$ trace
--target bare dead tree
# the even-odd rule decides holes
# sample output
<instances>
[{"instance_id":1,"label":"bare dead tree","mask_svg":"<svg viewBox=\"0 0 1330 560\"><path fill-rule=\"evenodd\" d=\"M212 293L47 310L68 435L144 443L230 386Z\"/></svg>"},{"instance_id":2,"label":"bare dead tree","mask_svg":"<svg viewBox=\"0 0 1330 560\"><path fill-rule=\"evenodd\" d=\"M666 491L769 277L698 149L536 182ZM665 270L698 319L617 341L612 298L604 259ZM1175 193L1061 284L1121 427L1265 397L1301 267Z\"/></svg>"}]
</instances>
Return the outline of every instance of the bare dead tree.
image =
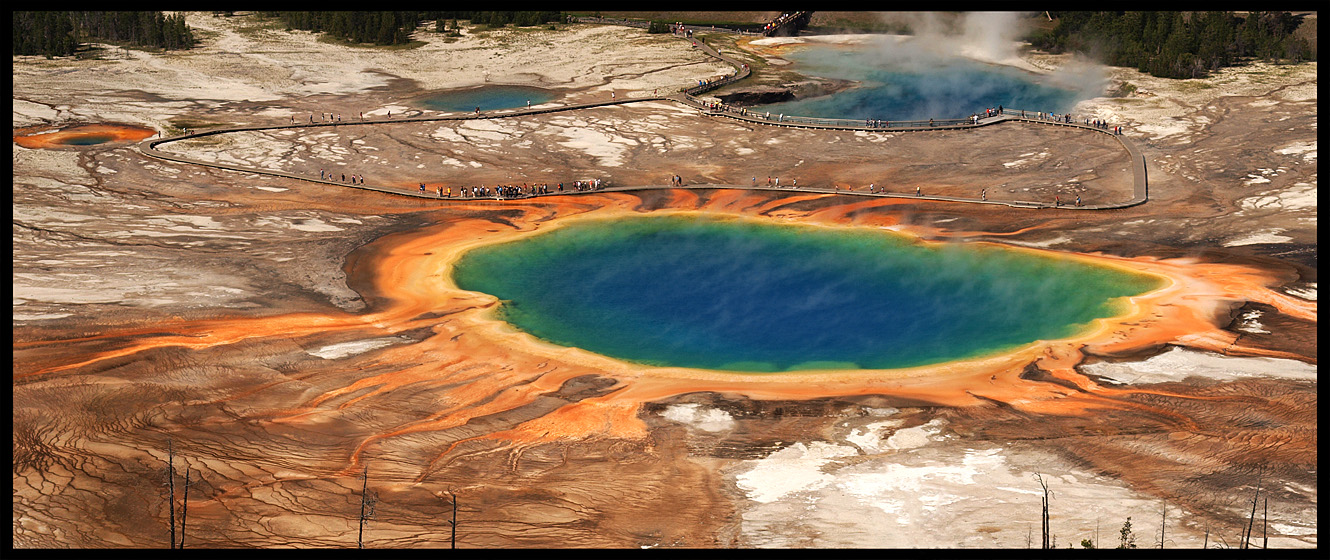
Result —
<instances>
[{"instance_id":1,"label":"bare dead tree","mask_svg":"<svg viewBox=\"0 0 1330 560\"><path fill-rule=\"evenodd\" d=\"M450 549L456 549L456 540L457 518L458 505L456 496L450 487L447 491L449 497L448 501L451 507L451 519L449 522L451 530L450 543ZM438 496L440 500L444 499L441 492Z\"/></svg>"},{"instance_id":2,"label":"bare dead tree","mask_svg":"<svg viewBox=\"0 0 1330 560\"><path fill-rule=\"evenodd\" d=\"M1254 523L1254 518L1257 504L1259 499L1261 479L1264 469L1263 465L1258 471L1258 475L1256 487L1252 502L1252 509L1249 518L1249 522L1243 534L1243 539L1239 548L1245 549L1249 548L1249 543Z\"/></svg>"},{"instance_id":3,"label":"bare dead tree","mask_svg":"<svg viewBox=\"0 0 1330 560\"><path fill-rule=\"evenodd\" d=\"M1047 485L1039 472L1033 475L1042 488L1042 511L1041 515L1042 531L1042 549L1048 549L1051 547L1050 534L1049 509L1049 502L1051 495Z\"/></svg>"},{"instance_id":4,"label":"bare dead tree","mask_svg":"<svg viewBox=\"0 0 1330 560\"><path fill-rule=\"evenodd\" d=\"M186 466L185 473L182 511L180 521L180 536L177 548L184 549L185 529L187 517L189 488L191 484L189 469Z\"/></svg>"},{"instance_id":5,"label":"bare dead tree","mask_svg":"<svg viewBox=\"0 0 1330 560\"><path fill-rule=\"evenodd\" d=\"M176 531L175 500L175 473L173 463L174 456L172 439L168 437L168 457L167 482L169 490L170 541L170 548L174 549L176 546Z\"/></svg>"},{"instance_id":6,"label":"bare dead tree","mask_svg":"<svg viewBox=\"0 0 1330 560\"><path fill-rule=\"evenodd\" d=\"M1160 550L1164 549L1165 537L1166 518L1167 506L1167 502L1164 502L1161 513Z\"/></svg>"},{"instance_id":7,"label":"bare dead tree","mask_svg":"<svg viewBox=\"0 0 1330 560\"><path fill-rule=\"evenodd\" d=\"M362 495L361 506L359 520L359 528L357 540L358 548L363 550L363 532L366 520L373 517L377 500L375 496L368 489L368 465L366 465L363 472Z\"/></svg>"}]
</instances>

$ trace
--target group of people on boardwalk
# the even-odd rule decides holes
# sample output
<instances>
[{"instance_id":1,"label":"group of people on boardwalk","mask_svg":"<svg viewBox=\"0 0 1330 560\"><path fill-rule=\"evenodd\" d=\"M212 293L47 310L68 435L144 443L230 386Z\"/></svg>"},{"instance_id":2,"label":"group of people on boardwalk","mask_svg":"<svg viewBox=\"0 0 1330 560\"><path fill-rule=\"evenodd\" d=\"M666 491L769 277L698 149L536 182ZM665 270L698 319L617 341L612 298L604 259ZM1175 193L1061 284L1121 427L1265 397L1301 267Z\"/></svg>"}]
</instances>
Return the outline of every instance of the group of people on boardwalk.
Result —
<instances>
[{"instance_id":1,"label":"group of people on boardwalk","mask_svg":"<svg viewBox=\"0 0 1330 560\"><path fill-rule=\"evenodd\" d=\"M1074 118L1070 113L1064 114L1059 114L1042 112L1038 112L1032 117L1027 117L1025 111L1021 111L1023 118L1035 118L1041 120L1046 120L1071 124L1075 124ZM1110 125L1107 121L1098 118L1086 117L1084 120L1084 125L1099 129L1108 131L1115 135L1121 135L1123 130L1122 126Z\"/></svg>"},{"instance_id":2,"label":"group of people on boardwalk","mask_svg":"<svg viewBox=\"0 0 1330 560\"><path fill-rule=\"evenodd\" d=\"M1101 130L1109 130L1115 135L1120 135L1122 127L1120 126L1110 126L1108 122L1097 118L1087 118L1085 120L1085 124Z\"/></svg>"},{"instance_id":3,"label":"group of people on boardwalk","mask_svg":"<svg viewBox=\"0 0 1330 560\"><path fill-rule=\"evenodd\" d=\"M341 122L342 118L341 114L329 113L319 113L319 118L316 120L313 114L311 113L308 120L309 123L322 122ZM290 121L292 124L296 123L294 115L290 115ZM363 113L361 113L361 118L363 121Z\"/></svg>"},{"instance_id":4,"label":"group of people on boardwalk","mask_svg":"<svg viewBox=\"0 0 1330 560\"><path fill-rule=\"evenodd\" d=\"M559 182L552 186L548 183L531 184L527 183L497 185L490 188L484 185L474 186L461 186L456 188L456 197L476 199L483 198L509 199L563 193L566 188L574 192L583 192L603 189L605 185L602 179L592 179L590 180L576 180L566 186L564 182ZM439 198L454 198L454 193L453 187L437 186L437 194ZM426 185L420 182L420 193L425 194Z\"/></svg>"},{"instance_id":5,"label":"group of people on boardwalk","mask_svg":"<svg viewBox=\"0 0 1330 560\"><path fill-rule=\"evenodd\" d=\"M763 30L764 35L779 28L800 15L800 12L787 12L783 13L771 22L764 25Z\"/></svg>"},{"instance_id":6,"label":"group of people on boardwalk","mask_svg":"<svg viewBox=\"0 0 1330 560\"><path fill-rule=\"evenodd\" d=\"M340 173L340 182L347 182L354 184L364 184L364 180L363 176L353 174L350 176L348 181L348 176L344 173ZM320 169L320 179L323 180L334 181L338 180L337 175L331 172L328 172L323 169Z\"/></svg>"}]
</instances>

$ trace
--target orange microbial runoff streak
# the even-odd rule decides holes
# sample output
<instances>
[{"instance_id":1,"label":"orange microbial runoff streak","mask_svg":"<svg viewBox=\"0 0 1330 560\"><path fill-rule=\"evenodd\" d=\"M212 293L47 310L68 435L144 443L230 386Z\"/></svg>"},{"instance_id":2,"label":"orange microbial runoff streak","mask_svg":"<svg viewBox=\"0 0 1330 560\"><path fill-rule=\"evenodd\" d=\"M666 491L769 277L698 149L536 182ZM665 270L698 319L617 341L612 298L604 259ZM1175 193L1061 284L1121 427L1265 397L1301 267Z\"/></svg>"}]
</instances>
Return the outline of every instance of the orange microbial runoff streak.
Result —
<instances>
[{"instance_id":1,"label":"orange microbial runoff streak","mask_svg":"<svg viewBox=\"0 0 1330 560\"><path fill-rule=\"evenodd\" d=\"M430 333L422 339L311 366L310 380L324 374L341 382L312 382L300 398L262 415L275 425L318 426L356 407L398 407L404 391L433 403L406 421L358 435L344 472L354 473L366 452L410 448L424 454L417 480L424 480L474 443L486 441L516 449L546 441L647 437L647 426L639 416L641 404L688 393L713 392L762 400L798 400L840 396L881 395L949 407L990 406L997 401L1023 413L1065 416L1114 409L1142 410L1149 406L1118 397L1141 391L1128 387L1104 387L1075 369L1088 356L1127 356L1172 344L1236 355L1307 358L1243 346L1237 336L1224 330L1230 310L1247 302L1266 303L1291 316L1316 321L1316 303L1288 297L1271 288L1289 280L1252 267L1195 260L1071 253L1020 247L1010 248L1153 275L1166 280L1162 288L1131 298L1124 311L1069 339L1037 341L1002 354L907 369L826 371L755 374L640 365L540 340L495 318L496 298L456 288L450 276L451 265L464 253L479 246L508 241L572 221L661 213L707 213L835 228L884 228L930 238L973 238L977 232L945 232L901 224L892 207L909 202L883 198L826 207L826 195L769 193L733 190L695 191L678 189L652 196L610 191L532 200L458 202L438 212L436 226L383 238L355 253L347 274L368 284L356 289L376 296L375 308L365 313L305 313L256 318L218 318L128 329L81 340L15 343L15 350L35 350L43 357L15 363L15 378L91 373L150 349L166 347L204 348L258 339L322 341L379 338L409 331ZM598 393L560 402L546 398L577 378L601 380ZM515 409L531 414L495 432L475 430L473 421ZM1180 414L1164 412L1182 427L1191 422ZM1032 366L1043 372L1038 378L1021 377ZM422 450L419 441L434 442Z\"/></svg>"}]
</instances>

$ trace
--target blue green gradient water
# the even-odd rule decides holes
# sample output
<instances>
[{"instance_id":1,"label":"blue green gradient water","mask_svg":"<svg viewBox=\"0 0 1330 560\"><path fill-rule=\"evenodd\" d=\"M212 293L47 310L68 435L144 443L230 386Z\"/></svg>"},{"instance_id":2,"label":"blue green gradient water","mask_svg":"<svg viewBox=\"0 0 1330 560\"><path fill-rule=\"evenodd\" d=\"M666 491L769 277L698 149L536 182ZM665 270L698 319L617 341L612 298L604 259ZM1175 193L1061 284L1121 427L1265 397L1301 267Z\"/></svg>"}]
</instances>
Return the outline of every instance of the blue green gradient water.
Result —
<instances>
[{"instance_id":1,"label":"blue green gradient water","mask_svg":"<svg viewBox=\"0 0 1330 560\"><path fill-rule=\"evenodd\" d=\"M82 146L95 145L112 141L116 138L110 134L85 134L71 137L61 141L62 144L69 145Z\"/></svg>"},{"instance_id":2,"label":"blue green gradient water","mask_svg":"<svg viewBox=\"0 0 1330 560\"><path fill-rule=\"evenodd\" d=\"M557 98L557 94L549 90L527 86L493 85L444 92L419 99L419 103L429 109L452 112L459 111L474 111L477 107L482 111L526 107L528 101L533 105L541 104Z\"/></svg>"},{"instance_id":3,"label":"blue green gradient water","mask_svg":"<svg viewBox=\"0 0 1330 560\"><path fill-rule=\"evenodd\" d=\"M762 106L754 109L778 114L825 118L902 120L915 120L964 118L988 108L1004 107L1049 112L1067 112L1080 100L1096 96L1103 83L1087 75L1069 79L1069 74L1039 75L1011 67L984 63L956 56L943 56L907 42L898 43L886 38L856 46L809 44L786 57L796 64L791 68L806 75L856 81L855 87L834 94Z\"/></svg>"},{"instance_id":4,"label":"blue green gradient water","mask_svg":"<svg viewBox=\"0 0 1330 560\"><path fill-rule=\"evenodd\" d=\"M463 255L454 267L453 280L463 289L491 294L501 299L500 317L516 327L544 340L642 364L752 372L775 372L808 369L885 369L918 366L991 354L1038 340L1066 338L1098 318L1114 316L1123 298L1159 287L1161 279L1024 252L974 245L923 246L902 235L878 230L863 231L767 224L747 220L694 216L658 216L574 223L520 240L478 248Z\"/></svg>"}]
</instances>

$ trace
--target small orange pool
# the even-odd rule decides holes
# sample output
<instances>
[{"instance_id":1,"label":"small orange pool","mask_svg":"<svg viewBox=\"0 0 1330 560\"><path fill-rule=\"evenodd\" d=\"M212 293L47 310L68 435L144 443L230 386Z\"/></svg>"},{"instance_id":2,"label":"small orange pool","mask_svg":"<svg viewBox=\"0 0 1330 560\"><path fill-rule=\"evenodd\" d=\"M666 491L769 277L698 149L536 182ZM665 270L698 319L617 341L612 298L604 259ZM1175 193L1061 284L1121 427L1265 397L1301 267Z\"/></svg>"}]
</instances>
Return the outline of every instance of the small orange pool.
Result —
<instances>
[{"instance_id":1,"label":"small orange pool","mask_svg":"<svg viewBox=\"0 0 1330 560\"><path fill-rule=\"evenodd\" d=\"M26 148L56 148L74 146L86 146L112 142L134 142L148 138L156 134L156 130L130 125L100 124L88 124L63 127L40 126L15 129L13 138L15 143Z\"/></svg>"}]
</instances>

